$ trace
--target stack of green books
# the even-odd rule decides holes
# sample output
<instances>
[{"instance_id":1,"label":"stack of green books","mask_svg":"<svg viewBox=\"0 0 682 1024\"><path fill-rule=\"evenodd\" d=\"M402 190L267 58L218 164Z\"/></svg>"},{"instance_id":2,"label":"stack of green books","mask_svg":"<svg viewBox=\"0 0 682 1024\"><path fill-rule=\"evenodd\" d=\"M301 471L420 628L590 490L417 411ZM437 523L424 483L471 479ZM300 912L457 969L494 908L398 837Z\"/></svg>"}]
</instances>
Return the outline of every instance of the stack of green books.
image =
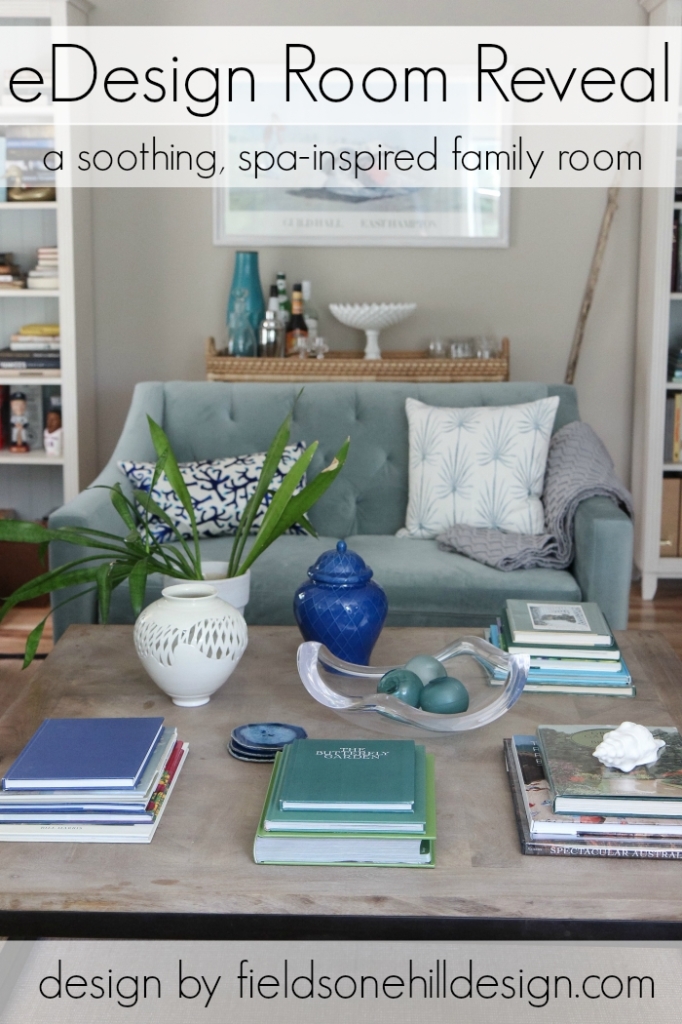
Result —
<instances>
[{"instance_id":1,"label":"stack of green books","mask_svg":"<svg viewBox=\"0 0 682 1024\"><path fill-rule=\"evenodd\" d=\"M411 740L304 740L296 740L277 755L254 845L254 860L264 864L317 864L431 867L435 865L435 776L433 755L427 755L424 747Z\"/></svg>"},{"instance_id":2,"label":"stack of green books","mask_svg":"<svg viewBox=\"0 0 682 1024\"><path fill-rule=\"evenodd\" d=\"M603 766L592 753L610 727L575 725L539 726L537 736L515 736L503 741L522 852L530 854L682 859L682 738L674 727L652 728L653 736L665 742L657 761L627 773Z\"/></svg>"},{"instance_id":3,"label":"stack of green books","mask_svg":"<svg viewBox=\"0 0 682 1024\"><path fill-rule=\"evenodd\" d=\"M530 656L530 671L525 689L531 692L555 692L628 697L636 695L631 676L611 631L598 605L594 602L564 603L517 600L507 600L502 616L489 629L489 639L492 644L509 653ZM502 685L507 676L498 669L491 681L495 685Z\"/></svg>"}]
</instances>

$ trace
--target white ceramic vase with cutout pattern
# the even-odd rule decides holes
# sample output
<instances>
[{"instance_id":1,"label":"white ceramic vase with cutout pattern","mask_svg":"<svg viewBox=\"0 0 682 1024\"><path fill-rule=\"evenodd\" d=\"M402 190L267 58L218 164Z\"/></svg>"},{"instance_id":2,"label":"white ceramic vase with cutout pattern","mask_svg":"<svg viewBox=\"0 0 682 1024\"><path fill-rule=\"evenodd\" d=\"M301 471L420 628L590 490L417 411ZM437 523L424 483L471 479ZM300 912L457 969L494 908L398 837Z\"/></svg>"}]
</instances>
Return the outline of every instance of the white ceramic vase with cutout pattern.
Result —
<instances>
[{"instance_id":1,"label":"white ceramic vase with cutout pattern","mask_svg":"<svg viewBox=\"0 0 682 1024\"><path fill-rule=\"evenodd\" d=\"M197 581L166 587L162 592L162 598L143 609L135 624L134 641L138 655L145 669L155 683L180 707L194 707L207 703L212 695L225 683L242 657L248 641L247 627L243 616L231 605L219 598L214 587Z\"/></svg>"}]
</instances>

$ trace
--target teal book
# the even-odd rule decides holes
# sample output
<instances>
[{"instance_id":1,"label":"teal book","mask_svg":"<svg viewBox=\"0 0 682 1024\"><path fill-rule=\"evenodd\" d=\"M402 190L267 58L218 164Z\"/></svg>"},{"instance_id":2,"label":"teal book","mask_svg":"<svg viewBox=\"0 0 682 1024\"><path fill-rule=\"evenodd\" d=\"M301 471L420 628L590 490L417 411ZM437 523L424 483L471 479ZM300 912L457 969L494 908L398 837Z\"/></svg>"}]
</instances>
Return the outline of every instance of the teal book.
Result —
<instances>
[{"instance_id":1,"label":"teal book","mask_svg":"<svg viewBox=\"0 0 682 1024\"><path fill-rule=\"evenodd\" d=\"M415 795L415 745L413 740L326 740L305 739L292 742L285 764L280 797L280 808L285 811L352 811L409 812L413 810Z\"/></svg>"},{"instance_id":2,"label":"teal book","mask_svg":"<svg viewBox=\"0 0 682 1024\"><path fill-rule=\"evenodd\" d=\"M554 797L554 810L559 813L596 814L655 817L682 817L682 738L675 727L650 727L653 736L666 742L656 762L625 772L602 765L592 754L606 732L612 730L613 726L553 725L538 727L538 737L546 772Z\"/></svg>"},{"instance_id":3,"label":"teal book","mask_svg":"<svg viewBox=\"0 0 682 1024\"><path fill-rule=\"evenodd\" d=\"M424 833L426 826L426 749L420 745L414 745L414 803L412 811L326 810L284 810L281 805L283 788L288 776L294 743L284 749L273 770L273 784L263 821L264 829L269 832L289 831L301 833Z\"/></svg>"},{"instance_id":4,"label":"teal book","mask_svg":"<svg viewBox=\"0 0 682 1024\"><path fill-rule=\"evenodd\" d=\"M300 831L268 831L265 824L268 809L272 803L278 772L278 763L284 755L278 752L254 844L254 860L260 864L286 864L401 867L435 867L436 814L435 803L435 776L434 755L427 755L420 760L425 770L426 823L423 832L417 835L403 832L383 832L371 834L360 832L345 832L307 833Z\"/></svg>"}]
</instances>

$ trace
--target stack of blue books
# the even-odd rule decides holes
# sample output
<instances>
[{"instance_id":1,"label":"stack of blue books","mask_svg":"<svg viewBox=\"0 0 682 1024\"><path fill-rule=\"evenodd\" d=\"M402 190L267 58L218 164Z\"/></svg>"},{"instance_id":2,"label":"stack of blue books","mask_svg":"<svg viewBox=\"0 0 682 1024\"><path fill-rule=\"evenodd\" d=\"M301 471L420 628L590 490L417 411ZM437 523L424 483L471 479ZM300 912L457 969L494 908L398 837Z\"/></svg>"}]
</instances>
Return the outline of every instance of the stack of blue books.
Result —
<instances>
[{"instance_id":1,"label":"stack of blue books","mask_svg":"<svg viewBox=\"0 0 682 1024\"><path fill-rule=\"evenodd\" d=\"M164 727L162 717L136 718L46 719L21 752L3 778L0 793L0 841L36 841L150 843L187 753L188 745L178 740L177 730Z\"/></svg>"},{"instance_id":2,"label":"stack of blue books","mask_svg":"<svg viewBox=\"0 0 682 1024\"><path fill-rule=\"evenodd\" d=\"M629 671L614 637L597 604L593 602L565 603L540 601L508 600L502 615L488 630L488 639L495 646L508 653L530 656L530 669L525 689L530 692L551 692L632 697L636 691ZM502 670L497 670L490 683L501 686L507 676Z\"/></svg>"}]
</instances>

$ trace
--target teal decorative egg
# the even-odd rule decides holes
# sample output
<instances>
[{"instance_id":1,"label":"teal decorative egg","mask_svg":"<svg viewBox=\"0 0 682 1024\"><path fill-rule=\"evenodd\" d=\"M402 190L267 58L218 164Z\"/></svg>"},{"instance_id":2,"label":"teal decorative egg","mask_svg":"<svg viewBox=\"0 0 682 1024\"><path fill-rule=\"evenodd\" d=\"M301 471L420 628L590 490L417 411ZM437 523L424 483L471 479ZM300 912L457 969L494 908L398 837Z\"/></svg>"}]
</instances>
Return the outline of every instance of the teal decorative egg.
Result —
<instances>
[{"instance_id":1,"label":"teal decorative egg","mask_svg":"<svg viewBox=\"0 0 682 1024\"><path fill-rule=\"evenodd\" d=\"M405 703L415 707L419 706L421 692L423 688L422 682L418 675L406 668L394 668L385 673L378 684L377 691L395 696Z\"/></svg>"},{"instance_id":2,"label":"teal decorative egg","mask_svg":"<svg viewBox=\"0 0 682 1024\"><path fill-rule=\"evenodd\" d=\"M417 655L409 660L404 667L417 675L425 685L436 679L442 678L447 676L447 672L442 663L432 656L426 655Z\"/></svg>"},{"instance_id":3,"label":"teal decorative egg","mask_svg":"<svg viewBox=\"0 0 682 1024\"><path fill-rule=\"evenodd\" d=\"M446 677L431 681L421 691L419 707L425 711L438 714L458 714L466 711L469 706L469 695L464 685L460 680L450 677Z\"/></svg>"}]
</instances>

